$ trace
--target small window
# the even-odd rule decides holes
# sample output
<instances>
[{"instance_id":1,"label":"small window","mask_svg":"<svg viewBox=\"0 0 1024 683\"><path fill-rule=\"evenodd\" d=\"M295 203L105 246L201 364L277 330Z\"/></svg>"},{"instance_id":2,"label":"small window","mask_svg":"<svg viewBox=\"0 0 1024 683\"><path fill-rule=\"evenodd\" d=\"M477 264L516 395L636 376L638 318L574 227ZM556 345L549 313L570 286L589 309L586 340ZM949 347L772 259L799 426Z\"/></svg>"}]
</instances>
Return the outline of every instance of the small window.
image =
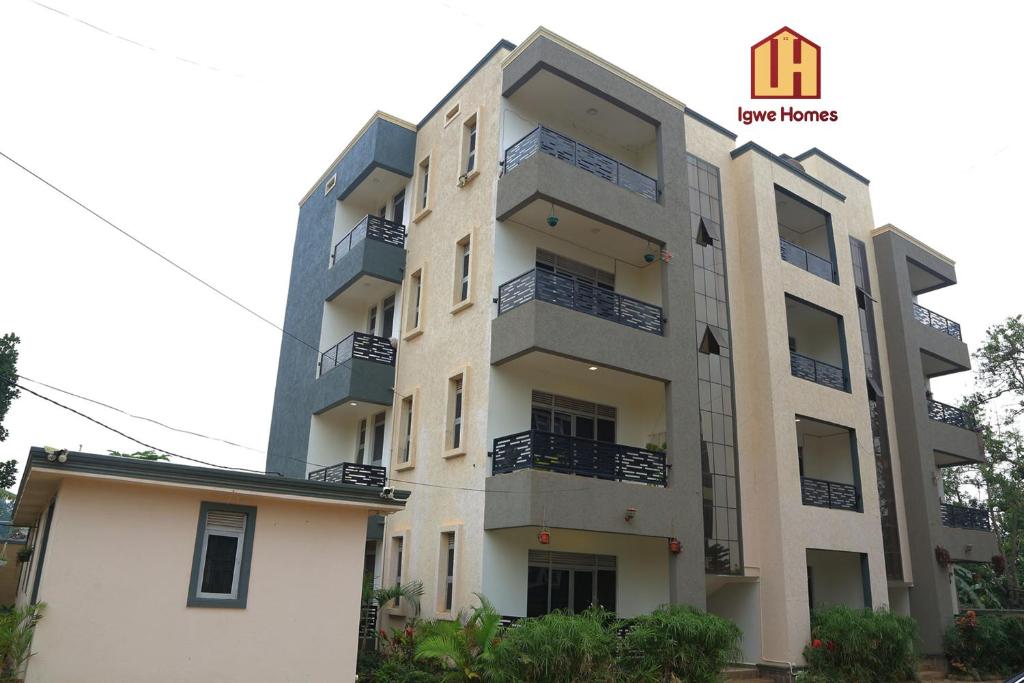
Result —
<instances>
[{"instance_id":1,"label":"small window","mask_svg":"<svg viewBox=\"0 0 1024 683\"><path fill-rule=\"evenodd\" d=\"M336 174L333 174L327 181L324 187L324 196L328 195L335 187L337 178Z\"/></svg>"},{"instance_id":2,"label":"small window","mask_svg":"<svg viewBox=\"0 0 1024 683\"><path fill-rule=\"evenodd\" d=\"M417 208L421 212L427 209L429 205L430 169L430 158L429 156L419 163L419 194Z\"/></svg>"},{"instance_id":3,"label":"small window","mask_svg":"<svg viewBox=\"0 0 1024 683\"><path fill-rule=\"evenodd\" d=\"M444 124L446 126L454 120L456 119L460 112L460 104L456 104L448 110L445 115Z\"/></svg>"},{"instance_id":4,"label":"small window","mask_svg":"<svg viewBox=\"0 0 1024 683\"><path fill-rule=\"evenodd\" d=\"M393 199L393 204L392 221L397 224L402 225L404 218L404 214L405 190L397 194Z\"/></svg>"},{"instance_id":5,"label":"small window","mask_svg":"<svg viewBox=\"0 0 1024 683\"><path fill-rule=\"evenodd\" d=\"M368 314L366 331L368 334L375 335L377 330L377 316L378 310L376 305L372 305L369 309Z\"/></svg>"},{"instance_id":6,"label":"small window","mask_svg":"<svg viewBox=\"0 0 1024 683\"><path fill-rule=\"evenodd\" d=\"M423 273L421 268L410 275L408 290L408 301L406 313L406 329L410 333L418 332L421 325L422 317Z\"/></svg>"},{"instance_id":7,"label":"small window","mask_svg":"<svg viewBox=\"0 0 1024 683\"><path fill-rule=\"evenodd\" d=\"M395 302L395 296L391 295L383 301L383 316L381 336L387 338L394 336L394 324Z\"/></svg>"},{"instance_id":8,"label":"small window","mask_svg":"<svg viewBox=\"0 0 1024 683\"><path fill-rule=\"evenodd\" d=\"M471 253L472 249L471 238L468 234L456 243L454 275L453 306L469 300L471 291Z\"/></svg>"},{"instance_id":9,"label":"small window","mask_svg":"<svg viewBox=\"0 0 1024 683\"><path fill-rule=\"evenodd\" d=\"M386 415L383 411L374 415L373 432L372 456L373 460L371 464L380 465L383 460Z\"/></svg>"},{"instance_id":10,"label":"small window","mask_svg":"<svg viewBox=\"0 0 1024 683\"><path fill-rule=\"evenodd\" d=\"M703 218L700 218L697 232L696 243L702 246L709 246L713 244L713 240L706 226Z\"/></svg>"},{"instance_id":11,"label":"small window","mask_svg":"<svg viewBox=\"0 0 1024 683\"><path fill-rule=\"evenodd\" d=\"M400 444L400 463L405 464L409 463L414 453L412 443L414 410L413 399L411 395L403 398L401 403L400 418L400 427L402 436Z\"/></svg>"},{"instance_id":12,"label":"small window","mask_svg":"<svg viewBox=\"0 0 1024 683\"><path fill-rule=\"evenodd\" d=\"M699 346L699 352L705 354L720 355L721 351L720 343L715 336L710 327L706 327L703 337Z\"/></svg>"},{"instance_id":13,"label":"small window","mask_svg":"<svg viewBox=\"0 0 1024 683\"><path fill-rule=\"evenodd\" d=\"M361 464L365 463L367 428L367 420L362 418L359 422L357 439L356 458L355 462Z\"/></svg>"},{"instance_id":14,"label":"small window","mask_svg":"<svg viewBox=\"0 0 1024 683\"><path fill-rule=\"evenodd\" d=\"M204 502L200 507L200 517L195 546L187 605L197 607L215 607L246 608L247 592L256 514L256 508Z\"/></svg>"},{"instance_id":15,"label":"small window","mask_svg":"<svg viewBox=\"0 0 1024 683\"><path fill-rule=\"evenodd\" d=\"M404 539L401 537L396 537L393 539L394 545L395 568L394 575L394 585L399 588L402 584L402 575L404 548ZM393 602L394 607L400 606L400 598L396 596Z\"/></svg>"},{"instance_id":16,"label":"small window","mask_svg":"<svg viewBox=\"0 0 1024 683\"><path fill-rule=\"evenodd\" d=\"M443 611L451 612L453 607L454 587L455 555L455 532L445 532L441 534L441 541L442 557L444 569L443 598L442 602L443 606Z\"/></svg>"},{"instance_id":17,"label":"small window","mask_svg":"<svg viewBox=\"0 0 1024 683\"><path fill-rule=\"evenodd\" d=\"M463 179L467 179L476 170L477 146L478 118L475 113L467 118L462 128L461 157L462 161L461 166Z\"/></svg>"},{"instance_id":18,"label":"small window","mask_svg":"<svg viewBox=\"0 0 1024 683\"><path fill-rule=\"evenodd\" d=\"M448 451L458 451L463 450L464 436L464 373L460 373L448 379L448 412L445 449Z\"/></svg>"}]
</instances>

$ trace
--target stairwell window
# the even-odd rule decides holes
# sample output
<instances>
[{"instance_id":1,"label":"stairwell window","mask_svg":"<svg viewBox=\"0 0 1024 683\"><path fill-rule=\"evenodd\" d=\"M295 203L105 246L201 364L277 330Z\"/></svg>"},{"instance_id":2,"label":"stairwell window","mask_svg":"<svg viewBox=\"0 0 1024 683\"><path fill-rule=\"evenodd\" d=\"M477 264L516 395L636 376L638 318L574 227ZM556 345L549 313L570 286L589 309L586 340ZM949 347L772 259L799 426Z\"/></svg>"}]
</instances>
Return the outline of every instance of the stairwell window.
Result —
<instances>
[{"instance_id":1,"label":"stairwell window","mask_svg":"<svg viewBox=\"0 0 1024 683\"><path fill-rule=\"evenodd\" d=\"M422 333L423 313L422 307L423 303L424 271L421 267L410 275L407 288L408 296L408 302L406 306L406 332L404 338L409 339Z\"/></svg>"},{"instance_id":2,"label":"stairwell window","mask_svg":"<svg viewBox=\"0 0 1024 683\"><path fill-rule=\"evenodd\" d=\"M418 164L417 173L415 207L415 215L412 221L417 222L430 212L429 194L431 182L431 159L428 155Z\"/></svg>"},{"instance_id":3,"label":"stairwell window","mask_svg":"<svg viewBox=\"0 0 1024 683\"><path fill-rule=\"evenodd\" d=\"M394 585L401 588L402 582L402 572L404 556L404 537L394 537L393 540L395 564L394 577ZM396 608L400 606L400 597L395 597L392 604Z\"/></svg>"},{"instance_id":4,"label":"stairwell window","mask_svg":"<svg viewBox=\"0 0 1024 683\"><path fill-rule=\"evenodd\" d=\"M444 457L448 457L465 454L465 432L464 423L465 405L464 398L466 370L462 370L448 378L447 421Z\"/></svg>"},{"instance_id":5,"label":"stairwell window","mask_svg":"<svg viewBox=\"0 0 1024 683\"><path fill-rule=\"evenodd\" d=\"M441 563L443 580L441 587L441 610L445 612L451 612L453 608L456 547L455 531L441 533Z\"/></svg>"},{"instance_id":6,"label":"stairwell window","mask_svg":"<svg viewBox=\"0 0 1024 683\"><path fill-rule=\"evenodd\" d=\"M463 186L479 174L477 161L478 141L478 114L473 112L465 121L462 127L461 140L461 158L459 186Z\"/></svg>"},{"instance_id":7,"label":"stairwell window","mask_svg":"<svg viewBox=\"0 0 1024 683\"><path fill-rule=\"evenodd\" d=\"M472 269L472 242L471 235L467 235L456 242L455 249L452 314L464 309L470 305L472 290L471 281Z\"/></svg>"},{"instance_id":8,"label":"stairwell window","mask_svg":"<svg viewBox=\"0 0 1024 683\"><path fill-rule=\"evenodd\" d=\"M246 608L246 604L256 515L255 507L204 502L200 506L199 521L194 551L187 606L192 607Z\"/></svg>"},{"instance_id":9,"label":"stairwell window","mask_svg":"<svg viewBox=\"0 0 1024 683\"><path fill-rule=\"evenodd\" d=\"M414 396L410 395L402 398L400 406L399 419L400 439L398 445L398 461L400 466L411 466L415 455L414 432L414 419L415 415Z\"/></svg>"}]
</instances>

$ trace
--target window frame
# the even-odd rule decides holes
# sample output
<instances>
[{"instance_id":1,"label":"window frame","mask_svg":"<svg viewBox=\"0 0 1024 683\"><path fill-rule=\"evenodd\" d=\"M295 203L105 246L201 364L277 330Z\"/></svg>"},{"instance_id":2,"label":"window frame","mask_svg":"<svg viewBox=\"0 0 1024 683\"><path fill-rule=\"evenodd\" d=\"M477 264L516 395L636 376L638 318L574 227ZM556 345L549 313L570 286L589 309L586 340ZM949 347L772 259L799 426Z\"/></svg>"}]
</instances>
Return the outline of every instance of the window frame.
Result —
<instances>
[{"instance_id":1,"label":"window frame","mask_svg":"<svg viewBox=\"0 0 1024 683\"><path fill-rule=\"evenodd\" d=\"M446 381L445 421L443 451L443 457L448 458L465 455L467 451L468 424L467 419L467 399L469 387L469 366L463 366L448 374ZM454 441L456 421L458 425L459 441L457 446Z\"/></svg>"},{"instance_id":2,"label":"window frame","mask_svg":"<svg viewBox=\"0 0 1024 683\"><path fill-rule=\"evenodd\" d=\"M436 184L435 179L431 177L432 154L428 153L417 163L414 181L414 201L412 222L417 223L431 212L430 192L432 185Z\"/></svg>"},{"instance_id":3,"label":"window frame","mask_svg":"<svg viewBox=\"0 0 1024 683\"><path fill-rule=\"evenodd\" d=\"M256 506L245 506L207 501L202 501L200 505L188 594L186 603L186 607L201 607L245 609L247 604L249 579L256 522L257 510ZM242 513L246 515L245 529L240 536L242 545L237 562L237 583L235 597L217 598L201 592L201 570L204 565L207 534L207 519L210 512Z\"/></svg>"},{"instance_id":4,"label":"window frame","mask_svg":"<svg viewBox=\"0 0 1024 683\"><path fill-rule=\"evenodd\" d=\"M454 608L459 569L459 547L461 540L462 525L458 525L442 526L439 537L436 606L438 614L452 615Z\"/></svg>"},{"instance_id":5,"label":"window frame","mask_svg":"<svg viewBox=\"0 0 1024 683\"><path fill-rule=\"evenodd\" d=\"M406 470L415 466L417 447L418 414L420 400L418 387L407 393L400 394L397 408L394 412L392 447L392 454L391 461L395 470ZM408 400L409 404L408 420L407 421L405 407ZM408 453L408 459L402 459Z\"/></svg>"},{"instance_id":6,"label":"window frame","mask_svg":"<svg viewBox=\"0 0 1024 683\"><path fill-rule=\"evenodd\" d=\"M480 172L480 109L477 110L466 116L460 128L459 153L459 167L458 188L466 187Z\"/></svg>"},{"instance_id":7,"label":"window frame","mask_svg":"<svg viewBox=\"0 0 1024 683\"><path fill-rule=\"evenodd\" d=\"M405 293L404 298L403 327L406 331L403 335L403 340L409 340L421 334L424 328L424 313L426 278L426 269L424 265L409 272L407 284L404 288Z\"/></svg>"},{"instance_id":8,"label":"window frame","mask_svg":"<svg viewBox=\"0 0 1024 683\"><path fill-rule=\"evenodd\" d=\"M474 289L473 284L475 267L474 250L476 246L476 229L457 239L454 245L452 291L452 297L450 311L452 315L459 313L472 305L474 301ZM461 295L465 287L465 298Z\"/></svg>"}]
</instances>

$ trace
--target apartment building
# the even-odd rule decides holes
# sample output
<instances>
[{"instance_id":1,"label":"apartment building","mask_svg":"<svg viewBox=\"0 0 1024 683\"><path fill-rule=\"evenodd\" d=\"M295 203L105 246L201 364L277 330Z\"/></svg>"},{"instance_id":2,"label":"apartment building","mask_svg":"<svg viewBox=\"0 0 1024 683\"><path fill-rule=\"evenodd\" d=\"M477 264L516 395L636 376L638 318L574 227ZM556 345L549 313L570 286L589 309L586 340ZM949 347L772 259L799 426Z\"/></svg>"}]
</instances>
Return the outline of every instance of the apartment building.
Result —
<instances>
[{"instance_id":1,"label":"apartment building","mask_svg":"<svg viewBox=\"0 0 1024 683\"><path fill-rule=\"evenodd\" d=\"M386 584L421 579L425 617L454 616L481 591L509 618L600 604L626 617L670 603L692 604L735 620L744 631L743 659L770 667L801 663L812 606L840 603L897 610L920 618L927 652L941 651L940 633L957 609L948 566L937 563L935 546L946 547L955 561L989 561L997 548L984 513L943 505L939 468L983 458L977 433L958 410L932 399L930 378L970 368L957 325L919 305L917 296L955 282L953 262L895 227L874 228L867 179L815 148L793 158L747 143L671 96L543 28L517 47L502 40L416 125L378 111L301 201L285 323L290 335L319 343L320 354L287 335L282 344L267 468L296 477L400 486L415 492L405 509L368 528L365 568ZM384 608L384 620L410 614L403 603Z\"/></svg>"}]
</instances>

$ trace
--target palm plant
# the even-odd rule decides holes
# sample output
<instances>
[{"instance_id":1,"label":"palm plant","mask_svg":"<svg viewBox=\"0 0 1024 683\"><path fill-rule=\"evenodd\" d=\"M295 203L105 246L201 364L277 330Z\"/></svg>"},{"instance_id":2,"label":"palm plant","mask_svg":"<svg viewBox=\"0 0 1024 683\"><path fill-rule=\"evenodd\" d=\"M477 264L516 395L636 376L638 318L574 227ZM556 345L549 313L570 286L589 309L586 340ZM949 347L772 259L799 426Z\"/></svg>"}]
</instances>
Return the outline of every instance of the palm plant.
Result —
<instances>
[{"instance_id":1,"label":"palm plant","mask_svg":"<svg viewBox=\"0 0 1024 683\"><path fill-rule=\"evenodd\" d=\"M420 599L425 591L421 581L416 580L400 585L383 586L378 588L374 588L374 578L372 574L365 574L362 591L362 603L383 606L394 601L407 601L413 608L414 615L418 615L420 611Z\"/></svg>"},{"instance_id":2,"label":"palm plant","mask_svg":"<svg viewBox=\"0 0 1024 683\"><path fill-rule=\"evenodd\" d=\"M479 593L475 593L481 604L468 614L460 612L456 621L437 621L424 628L424 637L417 643L415 659L433 661L444 667L443 681L450 682L489 679L497 651L501 644L500 636L501 618L490 601Z\"/></svg>"},{"instance_id":3,"label":"palm plant","mask_svg":"<svg viewBox=\"0 0 1024 683\"><path fill-rule=\"evenodd\" d=\"M41 618L45 603L37 603L20 608L15 608L0 615L0 681L19 681L24 664L32 654L31 643L35 627Z\"/></svg>"}]
</instances>

